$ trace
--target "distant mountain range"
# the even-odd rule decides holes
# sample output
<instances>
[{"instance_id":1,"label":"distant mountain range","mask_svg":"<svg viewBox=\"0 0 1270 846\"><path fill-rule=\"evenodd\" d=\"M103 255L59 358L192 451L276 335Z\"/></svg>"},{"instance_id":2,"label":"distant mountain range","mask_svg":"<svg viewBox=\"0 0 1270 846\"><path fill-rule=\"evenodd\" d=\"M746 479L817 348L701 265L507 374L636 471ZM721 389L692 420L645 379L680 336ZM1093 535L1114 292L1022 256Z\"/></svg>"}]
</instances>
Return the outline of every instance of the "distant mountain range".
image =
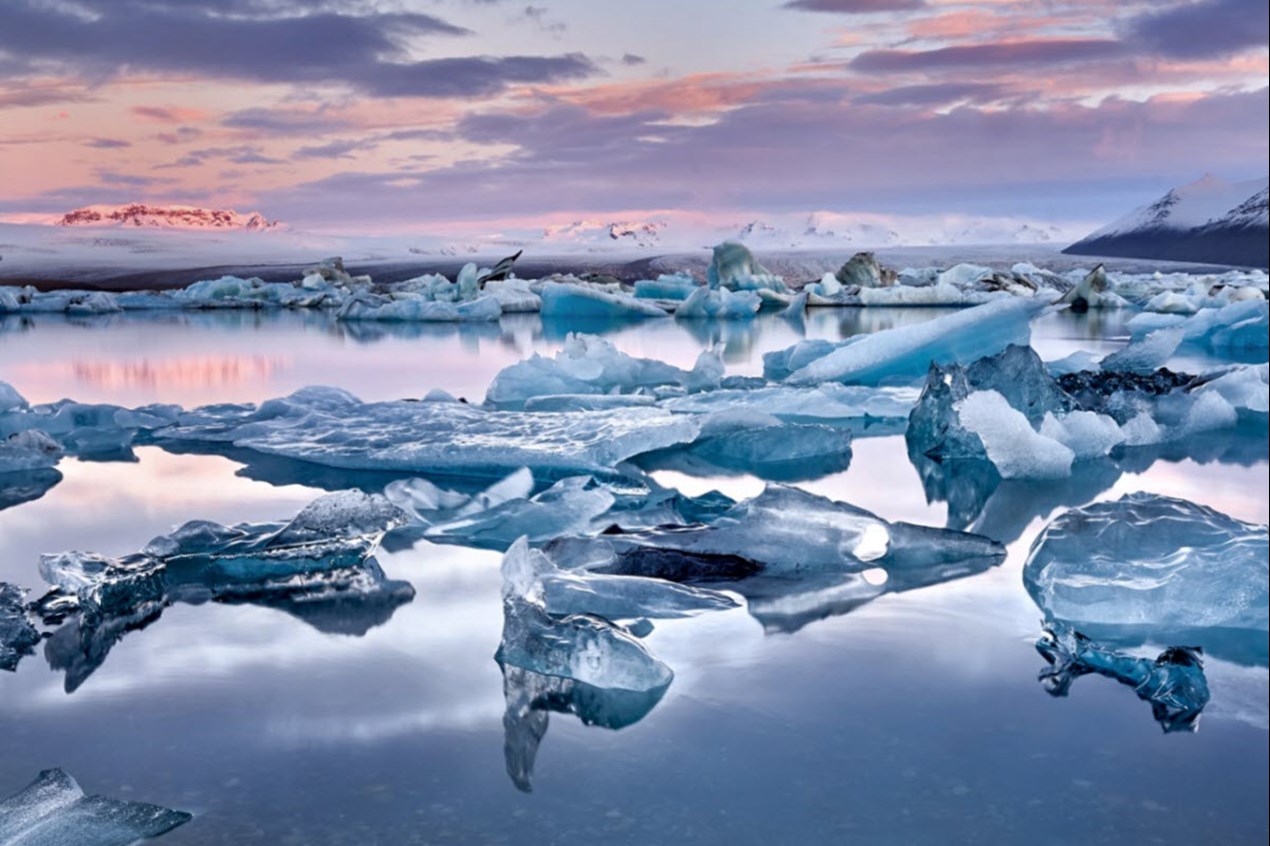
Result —
<instances>
[{"instance_id":1,"label":"distant mountain range","mask_svg":"<svg viewBox=\"0 0 1270 846\"><path fill-rule=\"evenodd\" d=\"M100 227L104 226L188 230L221 230L260 231L278 228L280 224L257 212L242 213L232 210L179 206L160 206L136 203L125 205L96 205L79 208L65 214L57 221L57 225L67 227Z\"/></svg>"},{"instance_id":2,"label":"distant mountain range","mask_svg":"<svg viewBox=\"0 0 1270 846\"><path fill-rule=\"evenodd\" d=\"M1083 238L1062 251L1069 254L1143 258L1263 267L1270 267L1270 215L1268 211L1268 189L1270 178L1230 183L1207 174L1200 180L1171 190L1155 202L1140 208Z\"/></svg>"}]
</instances>

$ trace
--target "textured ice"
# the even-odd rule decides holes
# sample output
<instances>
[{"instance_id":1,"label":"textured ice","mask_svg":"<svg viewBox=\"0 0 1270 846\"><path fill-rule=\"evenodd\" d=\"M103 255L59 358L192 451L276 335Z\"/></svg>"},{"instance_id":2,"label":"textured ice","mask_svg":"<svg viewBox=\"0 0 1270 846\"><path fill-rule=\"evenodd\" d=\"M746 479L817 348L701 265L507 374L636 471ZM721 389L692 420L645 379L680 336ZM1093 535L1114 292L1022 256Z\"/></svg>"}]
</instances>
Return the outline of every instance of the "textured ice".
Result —
<instances>
[{"instance_id":1,"label":"textured ice","mask_svg":"<svg viewBox=\"0 0 1270 846\"><path fill-rule=\"evenodd\" d=\"M1113 502L1103 502L1067 511L1052 521L1035 540L1023 571L1028 592L1049 620L1066 623L1102 641L1113 635L1150 637L1156 643L1192 642L1214 650L1233 636L1257 653L1266 653L1267 609L1270 604L1267 527L1242 522L1212 509L1189 501L1145 493L1133 493Z\"/></svg>"},{"instance_id":2,"label":"textured ice","mask_svg":"<svg viewBox=\"0 0 1270 846\"><path fill-rule=\"evenodd\" d=\"M1204 309L1192 315L1144 313L1136 316L1127 323L1132 338L1135 342L1161 329L1180 329L1185 343L1208 348L1221 353L1253 353L1270 349L1270 304L1262 298L1232 302L1219 308Z\"/></svg>"},{"instance_id":3,"label":"textured ice","mask_svg":"<svg viewBox=\"0 0 1270 846\"><path fill-rule=\"evenodd\" d=\"M1126 305L1125 300L1109 288L1109 281L1104 266L1100 264L1093 269L1057 302L1070 306L1073 311L1085 311L1091 308L1118 308Z\"/></svg>"},{"instance_id":4,"label":"textured ice","mask_svg":"<svg viewBox=\"0 0 1270 846\"><path fill-rule=\"evenodd\" d=\"M832 382L808 388L777 386L752 389L723 389L664 400L661 407L680 413L709 413L727 410L749 410L765 413L786 421L842 421L858 418L893 419L907 418L919 395L917 388L847 386Z\"/></svg>"},{"instance_id":5,"label":"textured ice","mask_svg":"<svg viewBox=\"0 0 1270 846\"><path fill-rule=\"evenodd\" d=\"M684 273L658 275L657 279L644 279L636 281L634 290L636 298L650 299L685 300L700 286L691 275Z\"/></svg>"},{"instance_id":6,"label":"textured ice","mask_svg":"<svg viewBox=\"0 0 1270 846\"><path fill-rule=\"evenodd\" d=\"M420 295L400 294L389 297L366 293L359 293L343 301L336 314L340 320L396 321L407 322L479 322L496 321L501 317L502 307L498 299L491 296L468 301L450 301L434 300Z\"/></svg>"},{"instance_id":7,"label":"textured ice","mask_svg":"<svg viewBox=\"0 0 1270 846\"><path fill-rule=\"evenodd\" d=\"M0 474L46 468L56 466L62 454L61 446L54 440L43 432L34 429L14 433L0 440Z\"/></svg>"},{"instance_id":8,"label":"textured ice","mask_svg":"<svg viewBox=\"0 0 1270 846\"><path fill-rule=\"evenodd\" d=\"M873 252L858 252L839 268L835 277L843 286L854 286L861 289L886 287L894 284L897 276L893 270L880 266Z\"/></svg>"},{"instance_id":9,"label":"textured ice","mask_svg":"<svg viewBox=\"0 0 1270 846\"><path fill-rule=\"evenodd\" d=\"M540 605L552 615L591 614L613 621L640 618L675 618L708 611L726 610L738 607L738 603L726 594L717 591L683 585L657 578L629 575L611 575L573 570L561 570L545 552L530 547L527 538L522 537L512 544L505 555L502 565L505 597L520 597Z\"/></svg>"},{"instance_id":10,"label":"textured ice","mask_svg":"<svg viewBox=\"0 0 1270 846\"><path fill-rule=\"evenodd\" d=\"M697 287L678 307L674 313L676 319L702 319L743 320L752 319L760 309L762 302L760 295L751 290L732 291L726 288L713 289L704 287Z\"/></svg>"},{"instance_id":11,"label":"textured ice","mask_svg":"<svg viewBox=\"0 0 1270 846\"><path fill-rule=\"evenodd\" d=\"M712 260L707 270L708 287L755 291L763 289L779 292L787 291L784 281L778 276L772 274L759 264L746 246L735 241L727 241L713 247Z\"/></svg>"},{"instance_id":12,"label":"textured ice","mask_svg":"<svg viewBox=\"0 0 1270 846\"><path fill-rule=\"evenodd\" d=\"M1134 689L1139 698L1150 703L1154 717L1165 732L1194 731L1198 726L1198 718L1211 697L1203 669L1201 649L1183 646L1170 647L1154 659L1132 657L1097 644L1064 623L1051 623L1035 647L1050 665L1039 673L1039 679L1052 696L1066 697L1075 678L1091 673L1106 676Z\"/></svg>"},{"instance_id":13,"label":"textured ice","mask_svg":"<svg viewBox=\"0 0 1270 846\"><path fill-rule=\"evenodd\" d=\"M606 471L641 453L690 442L697 437L699 425L693 418L656 409L638 407L588 412L530 413L485 410L463 403L406 401L363 403L344 391L331 388L307 388L285 398L267 401L260 406L209 407L184 414L178 424L158 433L158 437L175 440L225 442L253 450L346 469L377 469L460 474L497 478L521 467L561 474Z\"/></svg>"},{"instance_id":14,"label":"textured ice","mask_svg":"<svg viewBox=\"0 0 1270 846\"><path fill-rule=\"evenodd\" d=\"M539 312L542 307L541 297L531 289L529 282L521 279L513 278L509 279L489 281L484 284L483 290L486 295L497 300L504 314L516 313Z\"/></svg>"},{"instance_id":15,"label":"textured ice","mask_svg":"<svg viewBox=\"0 0 1270 846\"><path fill-rule=\"evenodd\" d=\"M589 476L564 478L537 495L509 499L485 509L457 515L430 525L426 532L428 538L485 547L505 548L518 537L527 536L534 541L543 541L559 535L588 531L593 521L610 510L617 500L609 490Z\"/></svg>"},{"instance_id":16,"label":"textured ice","mask_svg":"<svg viewBox=\"0 0 1270 846\"><path fill-rule=\"evenodd\" d=\"M486 393L486 401L497 407L511 409L522 408L529 399L554 395L625 394L657 386L680 385L696 390L718 387L723 375L723 363L717 351L704 350L692 372L656 360L637 358L623 353L606 340L592 335L570 333L559 352L550 359L539 354L503 369L495 376Z\"/></svg>"},{"instance_id":17,"label":"textured ice","mask_svg":"<svg viewBox=\"0 0 1270 846\"><path fill-rule=\"evenodd\" d=\"M565 282L545 282L540 293L542 303L541 312L544 317L561 317L619 319L657 317L668 317L669 312L646 301L624 293L617 293L577 283Z\"/></svg>"},{"instance_id":18,"label":"textured ice","mask_svg":"<svg viewBox=\"0 0 1270 846\"><path fill-rule=\"evenodd\" d=\"M25 607L23 592L15 586L0 581L0 670L14 670L20 658L29 653L40 640L40 636L28 617Z\"/></svg>"},{"instance_id":19,"label":"textured ice","mask_svg":"<svg viewBox=\"0 0 1270 846\"><path fill-rule=\"evenodd\" d=\"M971 361L1000 351L1010 344L1026 344L1030 337L1030 322L1044 307L1044 303L1021 299L1012 299L983 305L921 323L853 337L826 350L810 341L783 351L765 357L765 374L772 379L784 368L791 371L785 381L794 385L810 385L831 381L853 384L912 384L925 375L931 363L947 364L960 361Z\"/></svg>"},{"instance_id":20,"label":"textured ice","mask_svg":"<svg viewBox=\"0 0 1270 846\"><path fill-rule=\"evenodd\" d=\"M1183 341L1184 331L1180 328L1166 328L1151 332L1141 339L1133 341L1123 349L1108 355L1100 363L1100 370L1141 373L1150 373L1165 365Z\"/></svg>"},{"instance_id":21,"label":"textured ice","mask_svg":"<svg viewBox=\"0 0 1270 846\"><path fill-rule=\"evenodd\" d=\"M1037 433L1024 414L1013 408L1003 395L994 390L974 391L952 407L962 429L980 439L987 457L997 468L1003 478L1053 479L1068 476L1075 456L1074 451L1048 436Z\"/></svg>"},{"instance_id":22,"label":"textured ice","mask_svg":"<svg viewBox=\"0 0 1270 846\"><path fill-rule=\"evenodd\" d=\"M140 802L122 801L95 795L87 797L73 778L59 768L41 771L35 780L21 791L0 802L0 844L7 846L128 846L144 838L157 837L192 820L190 814Z\"/></svg>"},{"instance_id":23,"label":"textured ice","mask_svg":"<svg viewBox=\"0 0 1270 846\"><path fill-rule=\"evenodd\" d=\"M999 559L1003 555L1001 545L980 536L901 523L890 523L865 510L790 487L770 483L759 496L735 505L708 524L659 527L640 531L611 533L597 538L562 538L544 547L560 566L617 574L649 576L679 581L731 581L758 575L798 578L828 573L852 573L874 568L903 570L975 558Z\"/></svg>"}]
</instances>

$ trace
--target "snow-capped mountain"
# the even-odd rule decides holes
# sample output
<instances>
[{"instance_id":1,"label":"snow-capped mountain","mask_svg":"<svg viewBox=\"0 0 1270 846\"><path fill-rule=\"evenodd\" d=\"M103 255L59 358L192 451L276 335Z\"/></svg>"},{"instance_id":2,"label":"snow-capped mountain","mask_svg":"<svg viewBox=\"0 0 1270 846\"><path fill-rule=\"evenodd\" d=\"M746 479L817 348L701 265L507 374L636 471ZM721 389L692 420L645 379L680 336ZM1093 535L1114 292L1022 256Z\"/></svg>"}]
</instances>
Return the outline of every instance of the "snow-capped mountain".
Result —
<instances>
[{"instance_id":1,"label":"snow-capped mountain","mask_svg":"<svg viewBox=\"0 0 1270 846\"><path fill-rule=\"evenodd\" d=\"M667 224L661 221L619 221L605 222L590 220L582 220L564 224L549 226L543 231L542 240L550 243L594 246L598 248L620 248L625 246L643 248L659 246Z\"/></svg>"},{"instance_id":2,"label":"snow-capped mountain","mask_svg":"<svg viewBox=\"0 0 1270 846\"><path fill-rule=\"evenodd\" d=\"M261 231L275 228L281 225L257 212L242 213L232 210L203 208L184 206L158 206L138 203L118 206L96 205L79 208L65 214L57 221L57 225L66 227L93 226L142 227L160 229Z\"/></svg>"},{"instance_id":3,"label":"snow-capped mountain","mask_svg":"<svg viewBox=\"0 0 1270 846\"><path fill-rule=\"evenodd\" d=\"M1171 190L1154 202L1140 208L1092 233L1063 251L1068 254L1120 256L1267 267L1270 263L1270 224L1267 211L1269 178L1230 183L1207 174L1200 180Z\"/></svg>"}]
</instances>

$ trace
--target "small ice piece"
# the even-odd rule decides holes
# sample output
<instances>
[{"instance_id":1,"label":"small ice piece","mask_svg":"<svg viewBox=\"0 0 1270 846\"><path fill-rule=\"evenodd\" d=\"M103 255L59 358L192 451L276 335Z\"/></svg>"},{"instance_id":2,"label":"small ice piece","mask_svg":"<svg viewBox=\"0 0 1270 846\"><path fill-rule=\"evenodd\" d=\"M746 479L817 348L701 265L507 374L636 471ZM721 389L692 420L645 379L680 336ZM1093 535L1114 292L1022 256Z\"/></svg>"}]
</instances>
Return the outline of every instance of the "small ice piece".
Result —
<instances>
[{"instance_id":1,"label":"small ice piece","mask_svg":"<svg viewBox=\"0 0 1270 846\"><path fill-rule=\"evenodd\" d=\"M40 640L40 634L33 626L26 612L22 590L8 583L0 582L0 670L15 671L18 662L23 656L30 653Z\"/></svg>"},{"instance_id":2,"label":"small ice piece","mask_svg":"<svg viewBox=\"0 0 1270 846\"><path fill-rule=\"evenodd\" d=\"M1121 372L1150 373L1165 365L1183 341L1184 332L1183 328L1168 328L1154 331L1141 340L1133 341L1126 347L1105 357L1100 364L1100 369L1109 372Z\"/></svg>"},{"instance_id":3,"label":"small ice piece","mask_svg":"<svg viewBox=\"0 0 1270 846\"><path fill-rule=\"evenodd\" d=\"M1034 430L1026 417L1018 411L996 390L974 392L953 406L958 419L965 431L978 437L983 445L987 458L995 465L1003 478L1053 479L1068 476L1075 456L1071 449L1055 440Z\"/></svg>"},{"instance_id":4,"label":"small ice piece","mask_svg":"<svg viewBox=\"0 0 1270 846\"><path fill-rule=\"evenodd\" d=\"M483 289L486 296L497 300L504 314L521 313L534 313L542 310L542 298L532 290L528 281L514 278L486 282Z\"/></svg>"},{"instance_id":5,"label":"small ice piece","mask_svg":"<svg viewBox=\"0 0 1270 846\"><path fill-rule=\"evenodd\" d=\"M654 317L668 317L669 313L663 309L627 294L612 292L576 283L564 282L545 282L540 295L542 301L541 312L544 317L560 317L618 319L634 319Z\"/></svg>"},{"instance_id":6,"label":"small ice piece","mask_svg":"<svg viewBox=\"0 0 1270 846\"><path fill-rule=\"evenodd\" d=\"M529 547L529 538L523 537L512 544L504 557L504 596L528 598L540 604L551 615L592 614L612 621L642 618L661 619L683 617L698 613L736 608L739 604L728 595L717 591L684 585L656 578L562 570L543 552Z\"/></svg>"},{"instance_id":7,"label":"small ice piece","mask_svg":"<svg viewBox=\"0 0 1270 846\"><path fill-rule=\"evenodd\" d=\"M548 544L544 550L562 566L616 574L649 576L678 581L734 581L757 575L800 578L815 574L860 572L875 567L902 569L925 568L934 563L981 558L1000 559L1004 553L999 543L975 535L902 523L890 523L867 511L790 487L770 483L760 495L735 505L707 525L668 526L632 532L609 533L597 538L563 538Z\"/></svg>"},{"instance_id":8,"label":"small ice piece","mask_svg":"<svg viewBox=\"0 0 1270 846\"><path fill-rule=\"evenodd\" d=\"M724 288L736 291L745 290L755 291L763 289L784 293L787 289L781 277L772 274L758 263L748 248L743 244L733 241L726 241L713 247L711 262L707 270L708 287L713 289Z\"/></svg>"},{"instance_id":9,"label":"small ice piece","mask_svg":"<svg viewBox=\"0 0 1270 846\"><path fill-rule=\"evenodd\" d=\"M945 364L973 360L999 352L1011 344L1027 344L1030 338L1030 322L1045 306L1044 302L1012 298L982 305L918 324L899 327L849 339L826 354L802 365L785 379L791 385L810 385L833 381L849 384L909 384L920 380L932 363Z\"/></svg>"},{"instance_id":10,"label":"small ice piece","mask_svg":"<svg viewBox=\"0 0 1270 846\"><path fill-rule=\"evenodd\" d=\"M916 388L880 388L826 383L810 388L797 388L782 385L751 389L721 389L688 396L672 398L662 401L662 407L680 413L711 413L729 409L745 409L769 414L786 422L835 421L869 418L882 420L907 418L920 394Z\"/></svg>"},{"instance_id":11,"label":"small ice piece","mask_svg":"<svg viewBox=\"0 0 1270 846\"><path fill-rule=\"evenodd\" d=\"M784 349L763 354L764 376L767 380L777 382L785 380L790 374L811 362L824 357L839 347L839 345L824 339L806 339ZM850 342L849 338L845 343Z\"/></svg>"},{"instance_id":12,"label":"small ice piece","mask_svg":"<svg viewBox=\"0 0 1270 846\"><path fill-rule=\"evenodd\" d=\"M1105 415L1086 411L1071 411L1059 418L1047 411L1038 433L1069 448L1073 453L1076 460L1086 460L1105 456L1115 447L1126 441L1127 435L1115 420ZM1136 439L1145 435L1145 423L1138 423L1144 430L1132 429Z\"/></svg>"},{"instance_id":13,"label":"small ice piece","mask_svg":"<svg viewBox=\"0 0 1270 846\"><path fill-rule=\"evenodd\" d=\"M496 407L508 409L520 408L531 398L560 395L631 393L641 389L692 382L699 390L711 386L709 380L701 380L689 372L657 360L634 357L620 351L605 339L589 334L569 333L560 351L551 359L538 354L503 369L495 376L486 392L486 401ZM699 367L710 367L709 356L699 360ZM723 366L719 358L718 369Z\"/></svg>"},{"instance_id":14,"label":"small ice piece","mask_svg":"<svg viewBox=\"0 0 1270 846\"><path fill-rule=\"evenodd\" d=\"M651 654L641 642L624 629L600 617L585 615L553 616L540 603L511 594L504 599L504 625L502 637L495 659L500 665L517 667L539 674L577 681L600 689L642 692L664 691L673 679L673 670Z\"/></svg>"},{"instance_id":15,"label":"small ice piece","mask_svg":"<svg viewBox=\"0 0 1270 846\"><path fill-rule=\"evenodd\" d=\"M742 290L734 292L726 288L713 289L704 287L697 287L674 312L675 319L698 319L743 320L751 319L757 314L762 304L759 294L752 290Z\"/></svg>"},{"instance_id":16,"label":"small ice piece","mask_svg":"<svg viewBox=\"0 0 1270 846\"><path fill-rule=\"evenodd\" d=\"M654 408L631 407L589 412L532 413L492 411L462 403L425 403L404 401L364 403L346 392L331 388L306 388L288 397L268 401L258 406L215 406L188 412L176 425L155 433L158 438L185 441L226 442L257 451L339 468L445 473L497 479L521 467L558 476L613 471L616 465L640 454L696 440L700 426L693 418Z\"/></svg>"},{"instance_id":17,"label":"small ice piece","mask_svg":"<svg viewBox=\"0 0 1270 846\"><path fill-rule=\"evenodd\" d=\"M1196 647L1178 646L1168 648L1155 659L1137 658L1102 647L1062 622L1046 625L1044 636L1036 642L1036 650L1050 665L1039 672L1038 677L1048 693L1056 697L1066 697L1075 678L1091 673L1106 676L1134 689L1139 698L1150 703L1154 718L1165 732L1196 731L1201 713L1209 701L1210 695L1203 669L1202 650Z\"/></svg>"},{"instance_id":18,"label":"small ice piece","mask_svg":"<svg viewBox=\"0 0 1270 846\"><path fill-rule=\"evenodd\" d=\"M543 541L564 534L585 532L594 520L609 511L616 501L612 493L589 476L564 478L536 496L511 499L478 512L473 512L434 524L424 533L429 539L482 547L505 548L519 537L528 536L531 541Z\"/></svg>"},{"instance_id":19,"label":"small ice piece","mask_svg":"<svg viewBox=\"0 0 1270 846\"><path fill-rule=\"evenodd\" d=\"M1188 315L1196 313L1199 309L1199 304L1192 298L1178 292L1167 291L1154 296L1143 305L1144 311L1150 312Z\"/></svg>"},{"instance_id":20,"label":"small ice piece","mask_svg":"<svg viewBox=\"0 0 1270 846\"><path fill-rule=\"evenodd\" d=\"M142 839L158 837L190 821L192 814L145 803L116 800L101 796L86 796L75 780L61 769L42 770L34 781L21 791L0 802L0 844L11 846L128 846Z\"/></svg>"},{"instance_id":21,"label":"small ice piece","mask_svg":"<svg viewBox=\"0 0 1270 846\"><path fill-rule=\"evenodd\" d=\"M981 280L991 278L995 272L989 267L965 263L961 263L942 271L938 275L936 284L951 285L958 288L970 287Z\"/></svg>"},{"instance_id":22,"label":"small ice piece","mask_svg":"<svg viewBox=\"0 0 1270 846\"><path fill-rule=\"evenodd\" d=\"M1109 307L1116 307L1122 300L1113 293L1109 292L1109 282L1103 265L1099 264L1083 278L1081 282L1074 287L1058 300L1058 305L1067 305L1075 312L1084 312L1090 308Z\"/></svg>"},{"instance_id":23,"label":"small ice piece","mask_svg":"<svg viewBox=\"0 0 1270 846\"><path fill-rule=\"evenodd\" d=\"M62 448L57 442L41 431L33 429L16 433L4 438L0 438L0 474L54 467L62 457Z\"/></svg>"},{"instance_id":24,"label":"small ice piece","mask_svg":"<svg viewBox=\"0 0 1270 846\"><path fill-rule=\"evenodd\" d=\"M1049 620L1068 624L1104 642L1114 636L1149 637L1157 643L1197 642L1211 651L1232 636L1264 654L1270 601L1267 526L1242 522L1205 506L1179 499L1145 493L1131 493L1114 502L1101 502L1065 512L1053 520L1034 541L1023 574L1025 587Z\"/></svg>"},{"instance_id":25,"label":"small ice piece","mask_svg":"<svg viewBox=\"0 0 1270 846\"><path fill-rule=\"evenodd\" d=\"M550 712L573 713L586 725L617 730L634 724L645 717L660 701L666 690L665 686L644 690L628 690L598 687L568 678L542 674L508 664L502 664L506 708L503 719L506 769L515 786L523 792L531 792L533 774L538 748L548 728Z\"/></svg>"}]
</instances>

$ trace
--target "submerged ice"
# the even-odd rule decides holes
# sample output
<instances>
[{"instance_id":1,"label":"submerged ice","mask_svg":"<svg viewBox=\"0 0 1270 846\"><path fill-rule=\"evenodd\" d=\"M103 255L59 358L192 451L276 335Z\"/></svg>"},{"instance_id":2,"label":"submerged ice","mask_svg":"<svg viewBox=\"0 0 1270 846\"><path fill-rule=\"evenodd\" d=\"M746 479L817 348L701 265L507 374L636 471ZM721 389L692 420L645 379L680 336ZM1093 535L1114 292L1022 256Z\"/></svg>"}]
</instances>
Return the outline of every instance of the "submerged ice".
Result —
<instances>
[{"instance_id":1,"label":"submerged ice","mask_svg":"<svg viewBox=\"0 0 1270 846\"><path fill-rule=\"evenodd\" d=\"M44 770L24 789L0 802L0 844L20 846L128 846L142 839L158 837L190 821L191 814L141 802L123 801L97 795L87 796L73 778L61 769Z\"/></svg>"},{"instance_id":2,"label":"submerged ice","mask_svg":"<svg viewBox=\"0 0 1270 846\"><path fill-rule=\"evenodd\" d=\"M1195 642L1207 649L1265 661L1268 619L1270 558L1266 526L1244 523L1201 504L1149 493L1133 493L1113 502L1101 502L1065 512L1047 525L1032 546L1023 574L1025 588L1049 620L1068 624L1100 640L1149 638L1157 643Z\"/></svg>"}]
</instances>

